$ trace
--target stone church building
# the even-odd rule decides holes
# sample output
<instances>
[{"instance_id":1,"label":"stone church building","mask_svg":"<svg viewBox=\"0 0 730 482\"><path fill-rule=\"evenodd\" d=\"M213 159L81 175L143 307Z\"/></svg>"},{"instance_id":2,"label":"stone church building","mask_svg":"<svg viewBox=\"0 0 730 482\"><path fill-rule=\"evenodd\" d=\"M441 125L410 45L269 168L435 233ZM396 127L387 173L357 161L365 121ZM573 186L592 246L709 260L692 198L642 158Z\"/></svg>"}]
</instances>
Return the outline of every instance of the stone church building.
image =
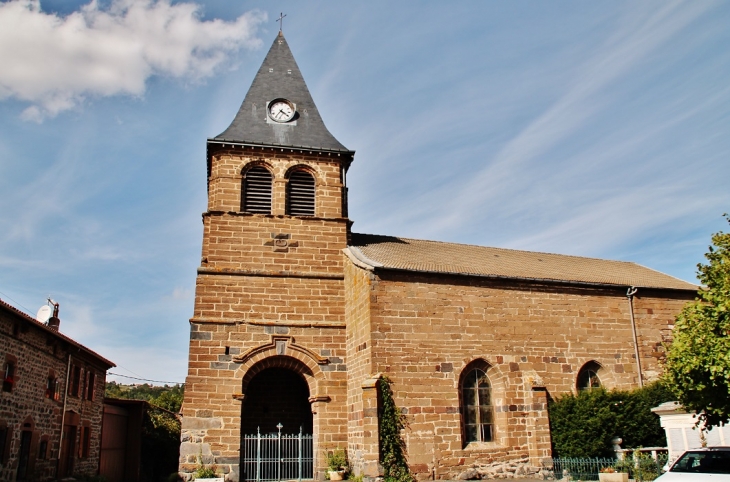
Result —
<instances>
[{"instance_id":1,"label":"stone church building","mask_svg":"<svg viewBox=\"0 0 730 482\"><path fill-rule=\"evenodd\" d=\"M309 465L303 478L324 479L327 451L345 448L355 474L378 476L378 378L386 374L392 381L395 400L410 424L405 432L410 467L419 479L450 479L474 464L496 464L517 461L536 467L552 454L547 409L547 397L597 386L630 389L659 376L663 342L669 341L675 315L695 295L696 286L633 263L356 233L348 216L346 175L356 153L342 145L325 126L283 35L279 32L232 123L223 133L207 141L208 205L203 217L202 258L198 269L194 313L190 321L189 367L184 400L180 470L187 478L199 462L212 463L231 480L268 478L252 459L280 462L289 455L251 455L243 440L261 434L304 434L313 440L303 463Z\"/></svg>"}]
</instances>

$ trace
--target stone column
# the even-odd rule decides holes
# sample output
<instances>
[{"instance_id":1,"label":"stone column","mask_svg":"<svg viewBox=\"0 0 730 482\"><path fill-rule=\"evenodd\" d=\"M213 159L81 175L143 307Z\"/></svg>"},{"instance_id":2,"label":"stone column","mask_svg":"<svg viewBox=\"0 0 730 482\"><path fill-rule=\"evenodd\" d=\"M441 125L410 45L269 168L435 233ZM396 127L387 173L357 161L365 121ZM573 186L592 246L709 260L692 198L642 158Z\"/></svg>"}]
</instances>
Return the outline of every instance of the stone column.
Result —
<instances>
[{"instance_id":1,"label":"stone column","mask_svg":"<svg viewBox=\"0 0 730 482\"><path fill-rule=\"evenodd\" d=\"M378 382L380 379L380 373L367 379L362 383L363 417L363 426L362 475L367 479L378 477L383 475L382 468L379 463L379 434L378 411Z\"/></svg>"},{"instance_id":2,"label":"stone column","mask_svg":"<svg viewBox=\"0 0 730 482\"><path fill-rule=\"evenodd\" d=\"M537 385L532 387L532 401L530 415L528 425L528 449L530 464L536 467L543 467L543 460L552 458L547 401L547 391L544 386Z\"/></svg>"}]
</instances>

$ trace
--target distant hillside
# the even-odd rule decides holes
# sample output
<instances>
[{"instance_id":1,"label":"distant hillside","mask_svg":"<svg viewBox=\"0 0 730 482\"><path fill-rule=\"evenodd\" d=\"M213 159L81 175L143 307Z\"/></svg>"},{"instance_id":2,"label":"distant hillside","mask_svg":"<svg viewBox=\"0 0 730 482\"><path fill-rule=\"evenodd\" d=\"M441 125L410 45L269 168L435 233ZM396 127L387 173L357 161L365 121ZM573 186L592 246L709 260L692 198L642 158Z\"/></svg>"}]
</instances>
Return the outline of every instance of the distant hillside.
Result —
<instances>
[{"instance_id":1,"label":"distant hillside","mask_svg":"<svg viewBox=\"0 0 730 482\"><path fill-rule=\"evenodd\" d=\"M152 405L173 412L178 413L182 404L184 392L184 385L178 384L171 386L167 385L161 386L157 386L146 384L133 384L129 385L117 383L113 382L107 382L105 396L109 398L140 400L144 400L148 402Z\"/></svg>"}]
</instances>

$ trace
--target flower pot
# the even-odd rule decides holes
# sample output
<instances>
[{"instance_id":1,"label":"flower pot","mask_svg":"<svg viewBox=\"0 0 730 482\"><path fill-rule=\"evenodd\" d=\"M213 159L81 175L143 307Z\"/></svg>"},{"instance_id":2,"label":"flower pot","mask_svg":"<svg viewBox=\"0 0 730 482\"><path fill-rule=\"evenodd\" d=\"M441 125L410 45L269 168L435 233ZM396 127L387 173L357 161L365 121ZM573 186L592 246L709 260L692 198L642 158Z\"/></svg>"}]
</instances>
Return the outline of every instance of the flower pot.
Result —
<instances>
[{"instance_id":1,"label":"flower pot","mask_svg":"<svg viewBox=\"0 0 730 482\"><path fill-rule=\"evenodd\" d=\"M627 473L623 473L618 472L614 473L599 473L599 482L628 482L629 478Z\"/></svg>"},{"instance_id":2,"label":"flower pot","mask_svg":"<svg viewBox=\"0 0 730 482\"><path fill-rule=\"evenodd\" d=\"M339 470L341 471L328 471L329 476L329 480L334 481L342 481L344 477L344 470Z\"/></svg>"}]
</instances>

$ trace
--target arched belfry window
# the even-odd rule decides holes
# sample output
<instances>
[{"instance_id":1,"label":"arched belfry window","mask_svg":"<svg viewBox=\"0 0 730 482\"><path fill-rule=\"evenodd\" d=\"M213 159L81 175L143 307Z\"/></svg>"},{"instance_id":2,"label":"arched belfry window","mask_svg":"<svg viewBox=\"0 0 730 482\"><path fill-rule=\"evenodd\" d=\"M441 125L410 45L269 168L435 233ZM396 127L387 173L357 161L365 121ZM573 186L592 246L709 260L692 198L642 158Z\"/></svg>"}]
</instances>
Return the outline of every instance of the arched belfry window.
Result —
<instances>
[{"instance_id":1,"label":"arched belfry window","mask_svg":"<svg viewBox=\"0 0 730 482\"><path fill-rule=\"evenodd\" d=\"M464 439L464 443L477 442L487 442L492 441L494 436L493 423L493 413L491 387L486 371L488 367L486 363L481 366L468 369L462 376L460 385L461 393L461 408Z\"/></svg>"},{"instance_id":2,"label":"arched belfry window","mask_svg":"<svg viewBox=\"0 0 730 482\"><path fill-rule=\"evenodd\" d=\"M600 388L602 385L599 375L602 370L601 365L594 361L592 361L585 364L579 371L576 384L578 391L595 389L596 388Z\"/></svg>"},{"instance_id":3,"label":"arched belfry window","mask_svg":"<svg viewBox=\"0 0 730 482\"><path fill-rule=\"evenodd\" d=\"M271 214L272 194L272 182L273 176L267 169L261 166L254 166L244 173L243 180L242 211L250 213L265 214Z\"/></svg>"},{"instance_id":4,"label":"arched belfry window","mask_svg":"<svg viewBox=\"0 0 730 482\"><path fill-rule=\"evenodd\" d=\"M286 214L297 216L315 216L315 178L309 173L303 170L296 170L290 173L287 185Z\"/></svg>"}]
</instances>

